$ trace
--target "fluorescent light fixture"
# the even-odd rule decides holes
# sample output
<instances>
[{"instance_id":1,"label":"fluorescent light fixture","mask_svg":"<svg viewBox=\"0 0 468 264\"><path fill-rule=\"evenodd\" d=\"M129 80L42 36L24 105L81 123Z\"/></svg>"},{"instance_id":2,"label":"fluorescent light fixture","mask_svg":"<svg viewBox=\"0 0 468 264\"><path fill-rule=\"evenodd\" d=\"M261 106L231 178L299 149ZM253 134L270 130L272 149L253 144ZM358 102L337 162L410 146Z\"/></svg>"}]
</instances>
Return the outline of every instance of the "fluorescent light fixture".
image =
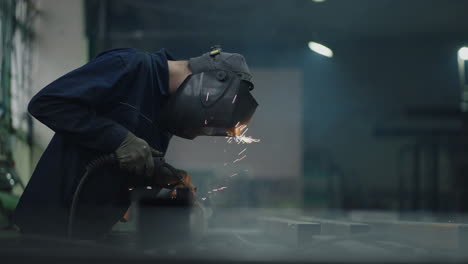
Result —
<instances>
[{"instance_id":1,"label":"fluorescent light fixture","mask_svg":"<svg viewBox=\"0 0 468 264\"><path fill-rule=\"evenodd\" d=\"M465 61L467 61L468 59L468 47L463 47L459 49L458 54L459 58Z\"/></svg>"},{"instance_id":2,"label":"fluorescent light fixture","mask_svg":"<svg viewBox=\"0 0 468 264\"><path fill-rule=\"evenodd\" d=\"M312 2L319 3L325 2L327 0L312 0Z\"/></svg>"},{"instance_id":3,"label":"fluorescent light fixture","mask_svg":"<svg viewBox=\"0 0 468 264\"><path fill-rule=\"evenodd\" d=\"M313 43L312 41L308 43L308 47L313 51L321 55L331 58L333 57L333 51L329 48L321 44L314 42Z\"/></svg>"}]
</instances>

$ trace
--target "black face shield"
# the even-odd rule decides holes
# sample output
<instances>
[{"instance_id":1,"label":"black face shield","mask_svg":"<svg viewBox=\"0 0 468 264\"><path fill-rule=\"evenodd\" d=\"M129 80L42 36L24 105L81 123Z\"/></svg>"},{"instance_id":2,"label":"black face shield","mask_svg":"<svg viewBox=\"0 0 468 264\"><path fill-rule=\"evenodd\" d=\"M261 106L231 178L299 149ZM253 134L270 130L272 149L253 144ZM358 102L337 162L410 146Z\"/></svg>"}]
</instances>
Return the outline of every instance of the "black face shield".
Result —
<instances>
[{"instance_id":1,"label":"black face shield","mask_svg":"<svg viewBox=\"0 0 468 264\"><path fill-rule=\"evenodd\" d=\"M170 98L164 107L160 118L162 126L172 134L183 138L192 139L198 136L238 136L241 130L240 127L248 124L258 105L250 92L253 88L253 84L249 81L243 80L235 72L222 70L213 70L190 75Z\"/></svg>"}]
</instances>

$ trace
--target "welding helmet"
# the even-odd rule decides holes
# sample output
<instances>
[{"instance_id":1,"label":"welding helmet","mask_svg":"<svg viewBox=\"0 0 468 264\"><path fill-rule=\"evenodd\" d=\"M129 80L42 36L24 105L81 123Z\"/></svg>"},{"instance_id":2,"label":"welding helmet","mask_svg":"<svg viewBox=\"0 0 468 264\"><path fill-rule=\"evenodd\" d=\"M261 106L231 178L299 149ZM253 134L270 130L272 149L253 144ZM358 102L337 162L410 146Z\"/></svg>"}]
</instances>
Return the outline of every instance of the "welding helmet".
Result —
<instances>
[{"instance_id":1,"label":"welding helmet","mask_svg":"<svg viewBox=\"0 0 468 264\"><path fill-rule=\"evenodd\" d=\"M210 52L189 60L189 67L192 74L186 78L174 94L170 96L161 113L160 120L162 126L173 135L188 139L193 139L198 136L237 136L244 127L248 124L258 105L251 93L254 87L249 69L243 56L239 54L221 52L220 47L214 47Z\"/></svg>"}]
</instances>

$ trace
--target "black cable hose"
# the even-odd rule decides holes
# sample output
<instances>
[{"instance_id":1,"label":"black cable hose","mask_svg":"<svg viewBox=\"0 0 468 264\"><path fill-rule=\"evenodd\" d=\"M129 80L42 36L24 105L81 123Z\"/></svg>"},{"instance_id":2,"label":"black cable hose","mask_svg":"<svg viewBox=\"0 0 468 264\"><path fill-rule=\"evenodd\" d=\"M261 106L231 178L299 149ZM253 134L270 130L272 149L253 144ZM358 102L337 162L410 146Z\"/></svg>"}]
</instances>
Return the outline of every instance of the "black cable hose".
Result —
<instances>
[{"instance_id":1,"label":"black cable hose","mask_svg":"<svg viewBox=\"0 0 468 264\"><path fill-rule=\"evenodd\" d=\"M76 208L79 198L79 196L84 185L92 171L104 165L118 163L117 157L113 154L108 154L110 155L105 155L98 158L92 161L86 166L86 170L77 187L75 191L73 196L69 214L67 230L67 234L69 239L71 239L73 235L73 224L75 217L76 212Z\"/></svg>"},{"instance_id":2,"label":"black cable hose","mask_svg":"<svg viewBox=\"0 0 468 264\"><path fill-rule=\"evenodd\" d=\"M76 189L73 195L72 201L69 213L67 229L67 235L69 239L73 239L73 226L75 218L76 213L76 209L81 191L84 185L88 179L90 174L96 169L101 167L105 165L116 164L118 163L118 159L114 153L105 155L93 160L86 166L86 170L83 176L78 184ZM182 184L187 186L187 184L178 170L167 163L163 162L164 163L162 166L170 170L171 172ZM160 152L156 152L156 156L161 158L164 154Z\"/></svg>"}]
</instances>

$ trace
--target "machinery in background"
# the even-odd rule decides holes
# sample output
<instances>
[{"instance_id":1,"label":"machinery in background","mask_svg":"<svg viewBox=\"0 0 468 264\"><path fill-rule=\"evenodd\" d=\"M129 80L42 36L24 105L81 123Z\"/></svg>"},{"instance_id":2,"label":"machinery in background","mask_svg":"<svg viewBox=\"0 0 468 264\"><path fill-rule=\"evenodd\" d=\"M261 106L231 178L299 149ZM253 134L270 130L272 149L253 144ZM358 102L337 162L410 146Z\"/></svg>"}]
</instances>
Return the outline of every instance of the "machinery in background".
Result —
<instances>
[{"instance_id":1,"label":"machinery in background","mask_svg":"<svg viewBox=\"0 0 468 264\"><path fill-rule=\"evenodd\" d=\"M13 188L18 185L24 190L24 184L18 176L15 169L15 163L12 157L10 143L9 145L9 140L11 129L6 124L7 110L3 103L0 102L0 229L12 227L11 216L20 198L13 194Z\"/></svg>"},{"instance_id":2,"label":"machinery in background","mask_svg":"<svg viewBox=\"0 0 468 264\"><path fill-rule=\"evenodd\" d=\"M384 139L408 139L413 143L402 146L398 154L399 165L398 172L398 206L401 213L412 215L412 212L429 211L436 213L448 213L449 215L468 212L468 208L465 202L468 196L466 189L467 158L468 154L466 147L468 143L467 138L467 129L466 114L458 109L452 107L438 106L430 107L415 107L409 108L394 122L384 122L376 127L375 136Z\"/></svg>"},{"instance_id":3,"label":"machinery in background","mask_svg":"<svg viewBox=\"0 0 468 264\"><path fill-rule=\"evenodd\" d=\"M17 185L21 186L24 190L24 185L17 175L16 175L14 167L15 165L13 161L6 160L4 159L0 159L0 229L12 227L11 221L11 217L14 210L15 209L19 199L20 198L12 193L14 187Z\"/></svg>"},{"instance_id":4,"label":"machinery in background","mask_svg":"<svg viewBox=\"0 0 468 264\"><path fill-rule=\"evenodd\" d=\"M21 186L24 190L24 185L16 173L11 142L12 137L28 145L31 156L33 143L32 132L32 120L26 112L27 101L32 90L32 67L31 60L33 56L33 46L34 40L33 23L39 12L35 2L26 0L7 0L0 3L0 34L2 40L0 44L0 82L0 229L11 226L10 216L17 204L19 198L12 194L14 186Z\"/></svg>"}]
</instances>

